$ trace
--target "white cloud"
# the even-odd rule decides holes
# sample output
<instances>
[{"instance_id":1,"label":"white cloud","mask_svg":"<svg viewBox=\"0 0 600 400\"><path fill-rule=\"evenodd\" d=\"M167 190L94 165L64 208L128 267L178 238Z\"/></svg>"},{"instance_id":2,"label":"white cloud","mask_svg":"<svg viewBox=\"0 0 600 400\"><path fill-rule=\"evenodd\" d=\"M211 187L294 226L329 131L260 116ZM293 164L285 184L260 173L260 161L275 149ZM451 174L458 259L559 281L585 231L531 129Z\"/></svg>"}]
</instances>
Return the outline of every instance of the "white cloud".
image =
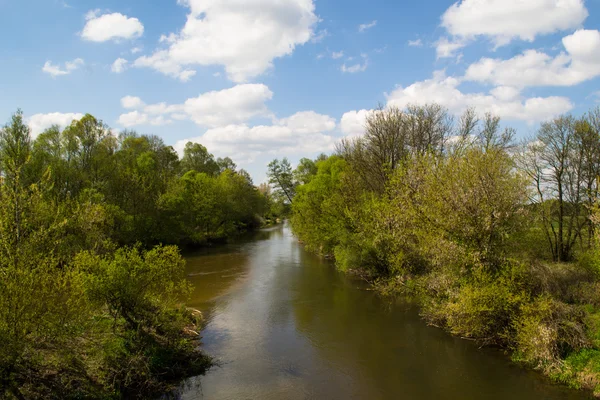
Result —
<instances>
[{"instance_id":1,"label":"white cloud","mask_svg":"<svg viewBox=\"0 0 600 400\"><path fill-rule=\"evenodd\" d=\"M372 111L373 110L364 110L346 112L342 117L340 123L340 128L343 134L349 137L356 137L362 135L364 132L367 118Z\"/></svg>"},{"instance_id":2,"label":"white cloud","mask_svg":"<svg viewBox=\"0 0 600 400\"><path fill-rule=\"evenodd\" d=\"M182 113L174 113L169 116L173 119L181 121L188 119L188 117L186 114Z\"/></svg>"},{"instance_id":3,"label":"white cloud","mask_svg":"<svg viewBox=\"0 0 600 400\"><path fill-rule=\"evenodd\" d=\"M255 117L270 117L271 113L265 103L272 98L273 94L267 86L262 84L241 84L224 90L207 92L196 97L187 99L184 103L170 105L164 102L148 105L138 97L126 96L121 99L121 104L123 108L135 110L138 114L128 113L120 123L124 122L130 126L151 122L149 115L164 116L179 120L190 119L200 126L213 127L243 123Z\"/></svg>"},{"instance_id":4,"label":"white cloud","mask_svg":"<svg viewBox=\"0 0 600 400\"><path fill-rule=\"evenodd\" d=\"M131 112L120 115L118 122L121 125L125 127L131 127L141 125L145 125L149 124L154 126L158 126L170 124L174 121L161 115L155 117L151 117L147 114L136 110Z\"/></svg>"},{"instance_id":5,"label":"white cloud","mask_svg":"<svg viewBox=\"0 0 600 400\"><path fill-rule=\"evenodd\" d=\"M134 61L134 67L150 67L168 76L179 79L183 82L189 81L192 77L196 75L196 71L183 68L181 63L174 59L167 50L156 51L152 56L143 56Z\"/></svg>"},{"instance_id":6,"label":"white cloud","mask_svg":"<svg viewBox=\"0 0 600 400\"><path fill-rule=\"evenodd\" d=\"M194 122L200 125L213 127L228 124L234 124L246 121L253 117L269 115L269 111L265 104L265 102L271 99L273 94L265 84L243 84L224 90L205 93L195 98L188 99L183 106L184 112L188 114Z\"/></svg>"},{"instance_id":7,"label":"white cloud","mask_svg":"<svg viewBox=\"0 0 600 400\"><path fill-rule=\"evenodd\" d=\"M177 40L177 36L175 33L171 33L168 35L162 34L159 39L159 43L175 43Z\"/></svg>"},{"instance_id":8,"label":"white cloud","mask_svg":"<svg viewBox=\"0 0 600 400\"><path fill-rule=\"evenodd\" d=\"M160 116L150 119L150 124L156 126L167 125L172 123L173 121L170 119L168 119L161 115L162 116Z\"/></svg>"},{"instance_id":9,"label":"white cloud","mask_svg":"<svg viewBox=\"0 0 600 400\"><path fill-rule=\"evenodd\" d=\"M169 105L164 102L148 105L144 105L143 109L146 113L154 115L169 114L176 113L182 111L183 107L182 105Z\"/></svg>"},{"instance_id":10,"label":"white cloud","mask_svg":"<svg viewBox=\"0 0 600 400\"><path fill-rule=\"evenodd\" d=\"M369 61L367 56L363 54L362 56L363 58L363 62L350 65L348 65L345 63L342 65L341 70L344 73L352 73L350 74L366 71L368 67ZM352 61L352 58L347 59Z\"/></svg>"},{"instance_id":11,"label":"white cloud","mask_svg":"<svg viewBox=\"0 0 600 400\"><path fill-rule=\"evenodd\" d=\"M441 24L452 35L464 38L473 38L477 36L487 36L498 46L505 45L516 38L532 42L536 36L580 27L589 14L582 0L461 0L454 4L443 14Z\"/></svg>"},{"instance_id":12,"label":"white cloud","mask_svg":"<svg viewBox=\"0 0 600 400\"><path fill-rule=\"evenodd\" d=\"M47 61L43 66L42 71L50 75L55 78L59 76L67 75L78 69L84 65L84 60L80 58L74 59L76 60L66 62L64 68L59 65L54 65L51 61Z\"/></svg>"},{"instance_id":13,"label":"white cloud","mask_svg":"<svg viewBox=\"0 0 600 400\"><path fill-rule=\"evenodd\" d=\"M27 122L31 130L32 137L35 138L41 133L55 124L63 128L71 124L72 121L80 119L84 117L84 114L78 113L64 113L54 112L56 113L36 114L28 118Z\"/></svg>"},{"instance_id":14,"label":"white cloud","mask_svg":"<svg viewBox=\"0 0 600 400\"><path fill-rule=\"evenodd\" d=\"M306 154L332 151L338 138L326 133L335 128L335 119L325 115L321 115L311 111L307 111L294 114L287 118L279 120L277 124L269 125L249 126L245 124L230 125L209 129L201 136L180 141L173 147L181 153L185 145L189 141L201 143L217 156L235 155L238 162L245 163L251 162L262 155L293 154Z\"/></svg>"},{"instance_id":15,"label":"white cloud","mask_svg":"<svg viewBox=\"0 0 600 400\"><path fill-rule=\"evenodd\" d=\"M461 39L449 39L446 37L441 37L435 44L437 58L447 58L454 57L457 51L466 46L466 42Z\"/></svg>"},{"instance_id":16,"label":"white cloud","mask_svg":"<svg viewBox=\"0 0 600 400\"><path fill-rule=\"evenodd\" d=\"M158 50L150 56L140 58L133 64L138 67L150 67L167 75L183 80L189 79L195 72L189 68L195 66L223 65L229 78L236 82L244 82L263 73L271 67L274 59L291 54L296 46L304 44L314 36L313 28L318 21L313 0L263 0L240 3L240 0L179 0L191 9L186 22L180 33L166 36L164 41L169 45L167 49Z\"/></svg>"},{"instance_id":17,"label":"white cloud","mask_svg":"<svg viewBox=\"0 0 600 400\"><path fill-rule=\"evenodd\" d=\"M596 30L579 30L571 35L564 37L562 42L566 51L561 53L554 57L536 50L528 50L519 55L507 60L483 58L468 67L465 76L467 80L490 83L496 85L505 85L517 87L538 86L570 86L578 84L595 77L600 76L600 32Z\"/></svg>"},{"instance_id":18,"label":"white cloud","mask_svg":"<svg viewBox=\"0 0 600 400\"><path fill-rule=\"evenodd\" d=\"M123 108L130 109L138 109L144 106L145 105L143 101L138 97L132 96L126 96L121 99L121 104Z\"/></svg>"},{"instance_id":19,"label":"white cloud","mask_svg":"<svg viewBox=\"0 0 600 400\"><path fill-rule=\"evenodd\" d=\"M415 40L410 40L408 41L408 45L412 47L422 47L423 45L423 43L421 39L417 39Z\"/></svg>"},{"instance_id":20,"label":"white cloud","mask_svg":"<svg viewBox=\"0 0 600 400\"><path fill-rule=\"evenodd\" d=\"M86 16L86 24L80 36L85 40L96 42L103 42L111 40L130 39L134 39L142 36L144 29L143 24L136 18L130 18L125 15L118 13L99 15L99 10L92 10Z\"/></svg>"},{"instance_id":21,"label":"white cloud","mask_svg":"<svg viewBox=\"0 0 600 400\"><path fill-rule=\"evenodd\" d=\"M489 93L464 93L459 90L460 80L453 77L446 77L443 71L437 71L432 79L414 83L406 88L398 87L391 93L387 95L388 105L397 106L403 108L410 104L424 104L437 103L448 108L453 114L461 114L467 107L474 107L480 112L490 112L506 119L527 121L531 123L548 119L571 110L573 105L568 98L555 96L547 97L523 98L519 91L513 88L496 88Z\"/></svg>"},{"instance_id":22,"label":"white cloud","mask_svg":"<svg viewBox=\"0 0 600 400\"><path fill-rule=\"evenodd\" d=\"M128 63L127 59L119 58L112 64L111 69L111 71L115 73L120 73L124 72L127 69Z\"/></svg>"},{"instance_id":23,"label":"white cloud","mask_svg":"<svg viewBox=\"0 0 600 400\"><path fill-rule=\"evenodd\" d=\"M146 124L148 121L148 115L136 110L119 116L118 123L123 126L129 127Z\"/></svg>"},{"instance_id":24,"label":"white cloud","mask_svg":"<svg viewBox=\"0 0 600 400\"><path fill-rule=\"evenodd\" d=\"M331 58L334 59L338 59L343 57L344 56L344 52L342 51L338 51L340 52L334 52L331 54Z\"/></svg>"},{"instance_id":25,"label":"white cloud","mask_svg":"<svg viewBox=\"0 0 600 400\"><path fill-rule=\"evenodd\" d=\"M136 54L142 52L143 49L140 47L135 47L131 49L131 54Z\"/></svg>"},{"instance_id":26,"label":"white cloud","mask_svg":"<svg viewBox=\"0 0 600 400\"><path fill-rule=\"evenodd\" d=\"M359 25L359 29L358 27L359 32L364 32L376 26L377 24L377 20L372 21L372 22Z\"/></svg>"},{"instance_id":27,"label":"white cloud","mask_svg":"<svg viewBox=\"0 0 600 400\"><path fill-rule=\"evenodd\" d=\"M279 125L288 127L295 132L301 134L308 134L313 133L326 132L334 130L336 126L336 120L330 116L319 114L313 111L306 111L304 112L299 112L287 118L279 120Z\"/></svg>"}]
</instances>

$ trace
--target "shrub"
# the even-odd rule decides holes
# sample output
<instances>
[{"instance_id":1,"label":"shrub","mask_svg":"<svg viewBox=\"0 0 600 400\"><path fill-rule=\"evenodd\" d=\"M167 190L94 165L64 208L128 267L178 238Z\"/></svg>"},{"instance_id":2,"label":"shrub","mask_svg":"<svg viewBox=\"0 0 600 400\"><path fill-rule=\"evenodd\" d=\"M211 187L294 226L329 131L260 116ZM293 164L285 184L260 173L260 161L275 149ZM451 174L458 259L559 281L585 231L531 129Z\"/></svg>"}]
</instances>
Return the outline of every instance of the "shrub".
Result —
<instances>
[{"instance_id":1,"label":"shrub","mask_svg":"<svg viewBox=\"0 0 600 400\"><path fill-rule=\"evenodd\" d=\"M590 346L586 333L583 310L577 306L569 305L554 299L547 295L536 298L533 302L523 304L520 316L514 321L515 337L515 347L518 359L535 367L543 369L548 372L557 371L561 364L561 359L570 353L579 351Z\"/></svg>"}]
</instances>

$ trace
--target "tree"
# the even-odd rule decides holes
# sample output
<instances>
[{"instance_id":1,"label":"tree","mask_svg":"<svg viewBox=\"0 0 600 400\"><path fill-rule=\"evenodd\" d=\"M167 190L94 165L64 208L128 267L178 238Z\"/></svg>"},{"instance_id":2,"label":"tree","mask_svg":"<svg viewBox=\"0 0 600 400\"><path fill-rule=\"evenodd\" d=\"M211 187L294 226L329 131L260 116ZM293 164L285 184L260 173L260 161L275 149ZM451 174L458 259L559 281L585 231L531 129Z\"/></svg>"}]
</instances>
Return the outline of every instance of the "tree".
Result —
<instances>
[{"instance_id":1,"label":"tree","mask_svg":"<svg viewBox=\"0 0 600 400\"><path fill-rule=\"evenodd\" d=\"M292 225L295 233L301 238L310 250L323 254L332 254L335 248L347 234L346 229L346 205L342 193L343 177L347 169L347 162L338 156L332 156L327 159L316 163L316 172L307 183L298 186L296 196L292 205Z\"/></svg>"},{"instance_id":2,"label":"tree","mask_svg":"<svg viewBox=\"0 0 600 400\"><path fill-rule=\"evenodd\" d=\"M18 110L12 117L10 123L0 130L0 159L2 163L2 172L6 184L11 185L25 185L25 164L29 161L31 154L31 145L30 128L24 123L22 110Z\"/></svg>"},{"instance_id":3,"label":"tree","mask_svg":"<svg viewBox=\"0 0 600 400\"><path fill-rule=\"evenodd\" d=\"M588 226L588 243L591 243L590 208L595 198L597 189L597 178L600 173L600 138L598 133L586 119L577 120L571 116L562 116L541 125L534 142L527 144L521 158L523 168L534 182L536 195L533 199L540 213L543 227L554 261L570 261L573 257L573 251L578 239L582 240L583 228Z\"/></svg>"},{"instance_id":4,"label":"tree","mask_svg":"<svg viewBox=\"0 0 600 400\"><path fill-rule=\"evenodd\" d=\"M21 399L28 397L22 392L33 382L41 386L41 391L50 390L53 383L52 376L43 376L51 368L61 368L65 356L72 348L72 343L88 314L82 295L81 283L77 273L61 265L61 248L64 243L66 223L63 210L47 200L47 177L25 177L31 165L31 145L29 128L23 123L22 114L19 110L12 118L12 122L0 131L0 151L3 169L3 180L0 184L0 343L0 396L4 396L6 391L16 398Z\"/></svg>"},{"instance_id":5,"label":"tree","mask_svg":"<svg viewBox=\"0 0 600 400\"><path fill-rule=\"evenodd\" d=\"M233 161L231 158L227 157L223 158L218 158L216 162L219 168L219 172L221 173L225 171L226 170L230 170L234 172L236 171L237 166Z\"/></svg>"},{"instance_id":6,"label":"tree","mask_svg":"<svg viewBox=\"0 0 600 400\"><path fill-rule=\"evenodd\" d=\"M188 142L184 149L184 155L181 161L182 173L185 173L189 171L193 171L205 173L209 175L215 175L219 173L220 167L214 159L213 155L209 153L205 147L198 143Z\"/></svg>"},{"instance_id":7,"label":"tree","mask_svg":"<svg viewBox=\"0 0 600 400\"><path fill-rule=\"evenodd\" d=\"M11 123L0 130L0 159L2 163L2 169L4 181L2 184L8 190L4 190L3 197L7 199L6 205L11 207L10 212L13 217L9 219L14 228L10 230L14 236L14 246L18 246L24 233L23 218L27 193L26 192L27 181L26 172L26 167L30 161L31 151L30 128L24 124L22 111L18 110L12 117ZM5 237L6 241L12 242L13 238Z\"/></svg>"},{"instance_id":8,"label":"tree","mask_svg":"<svg viewBox=\"0 0 600 400\"><path fill-rule=\"evenodd\" d=\"M267 176L269 179L269 183L274 187L273 195L278 198L289 204L292 203L295 195L296 185L291 165L286 157L280 161L277 159L273 160L268 166Z\"/></svg>"},{"instance_id":9,"label":"tree","mask_svg":"<svg viewBox=\"0 0 600 400\"><path fill-rule=\"evenodd\" d=\"M443 151L448 137L451 132L451 119L448 114L447 110L437 104L421 106L409 106L405 111L395 107L385 108L381 107L373 112L367 117L364 136L351 140L343 140L337 148L337 153L347 160L365 187L378 194L382 194L392 172L398 168L409 155Z\"/></svg>"},{"instance_id":10,"label":"tree","mask_svg":"<svg viewBox=\"0 0 600 400\"><path fill-rule=\"evenodd\" d=\"M299 164L293 173L295 181L300 185L309 183L313 176L317 174L317 167L316 162L310 159L306 158L302 158L299 163Z\"/></svg>"}]
</instances>

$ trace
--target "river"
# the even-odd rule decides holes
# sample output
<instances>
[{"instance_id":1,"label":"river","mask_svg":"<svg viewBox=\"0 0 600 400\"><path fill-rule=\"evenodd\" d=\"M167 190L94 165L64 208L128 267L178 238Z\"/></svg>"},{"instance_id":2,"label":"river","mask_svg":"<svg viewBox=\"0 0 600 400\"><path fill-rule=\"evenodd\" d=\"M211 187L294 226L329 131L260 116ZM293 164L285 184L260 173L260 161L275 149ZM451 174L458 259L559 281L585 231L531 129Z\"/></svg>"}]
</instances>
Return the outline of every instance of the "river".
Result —
<instances>
[{"instance_id":1,"label":"river","mask_svg":"<svg viewBox=\"0 0 600 400\"><path fill-rule=\"evenodd\" d=\"M416 308L399 300L393 303L376 295L363 283L336 271L331 263L305 251L292 235L287 226L277 226L257 233L249 239L188 255L188 275L194 286L194 293L189 305L202 310L208 322L202 334L203 349L220 363L204 376L188 380L180 398L237 400L248 399L408 399L460 399L519 400L588 399L587 394L555 385L540 374L515 365L499 350L478 348L475 343L452 337L440 329L427 326L419 317Z\"/></svg>"}]
</instances>

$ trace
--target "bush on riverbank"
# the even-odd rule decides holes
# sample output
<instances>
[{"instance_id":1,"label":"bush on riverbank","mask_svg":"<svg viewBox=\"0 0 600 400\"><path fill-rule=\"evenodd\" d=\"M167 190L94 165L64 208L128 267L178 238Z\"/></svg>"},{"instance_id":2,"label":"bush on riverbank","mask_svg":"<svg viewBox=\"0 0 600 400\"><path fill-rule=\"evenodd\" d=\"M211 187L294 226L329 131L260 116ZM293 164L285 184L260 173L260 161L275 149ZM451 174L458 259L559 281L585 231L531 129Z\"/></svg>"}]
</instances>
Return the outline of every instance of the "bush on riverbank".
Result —
<instances>
[{"instance_id":1,"label":"bush on riverbank","mask_svg":"<svg viewBox=\"0 0 600 400\"><path fill-rule=\"evenodd\" d=\"M442 107L432 106L377 110L367 119L364 137L342 143L335 155L316 161L314 173L297 186L291 221L294 232L312 251L334 256L339 269L357 271L372 281L385 294L408 292L420 299L422 314L429 323L442 327L457 335L511 350L514 359L540 369L553 378L570 385L600 391L600 320L597 309L600 305L600 255L594 206L597 200L600 163L600 110L595 110L578 119L566 115L544 124L534 141L517 146L513 141L514 131L508 128L501 130L499 118L487 114L481 121L469 109L456 125Z\"/></svg>"},{"instance_id":2,"label":"bush on riverbank","mask_svg":"<svg viewBox=\"0 0 600 400\"><path fill-rule=\"evenodd\" d=\"M187 377L203 374L212 360L201 352L198 333L202 323L201 313L183 307L190 293L179 248L159 244L196 245L227 238L257 227L267 209L276 210L270 199L253 185L247 173L238 169L229 158L216 159L201 145L188 143L182 159L158 138L125 132L118 136L89 114L62 130L52 127L33 140L21 112L17 112L9 124L0 130L0 399L109 399L154 397L171 390Z\"/></svg>"}]
</instances>

